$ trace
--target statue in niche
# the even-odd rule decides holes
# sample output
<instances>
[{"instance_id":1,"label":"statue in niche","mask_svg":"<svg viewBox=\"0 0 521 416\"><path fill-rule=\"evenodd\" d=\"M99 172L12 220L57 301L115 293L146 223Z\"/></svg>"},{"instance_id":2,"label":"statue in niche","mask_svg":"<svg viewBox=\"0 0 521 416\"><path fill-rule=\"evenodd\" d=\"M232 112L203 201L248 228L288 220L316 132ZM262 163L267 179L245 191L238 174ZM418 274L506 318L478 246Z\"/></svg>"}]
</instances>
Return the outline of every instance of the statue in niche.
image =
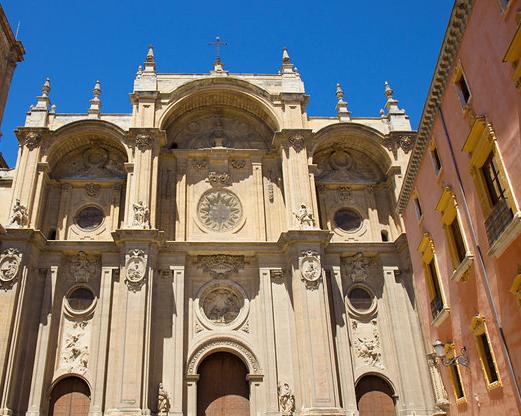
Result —
<instances>
[{"instance_id":1,"label":"statue in niche","mask_svg":"<svg viewBox=\"0 0 521 416\"><path fill-rule=\"evenodd\" d=\"M158 393L158 402L157 406L158 416L167 416L170 409L170 401L167 393L165 389L164 388L162 383L159 384Z\"/></svg>"},{"instance_id":2,"label":"statue in niche","mask_svg":"<svg viewBox=\"0 0 521 416\"><path fill-rule=\"evenodd\" d=\"M296 213L294 213L300 229L313 229L315 224L313 216L314 215L310 212L305 204L301 204L300 207Z\"/></svg>"},{"instance_id":3,"label":"statue in niche","mask_svg":"<svg viewBox=\"0 0 521 416\"><path fill-rule=\"evenodd\" d=\"M149 208L141 200L137 203L133 203L134 217L133 223L132 225L137 227L144 228L149 228L149 224L148 220L149 216Z\"/></svg>"},{"instance_id":4,"label":"statue in niche","mask_svg":"<svg viewBox=\"0 0 521 416\"><path fill-rule=\"evenodd\" d=\"M28 211L25 206L21 204L20 199L16 199L15 203L12 210L12 214L9 222L9 226L21 227L25 226L28 220Z\"/></svg>"}]
</instances>

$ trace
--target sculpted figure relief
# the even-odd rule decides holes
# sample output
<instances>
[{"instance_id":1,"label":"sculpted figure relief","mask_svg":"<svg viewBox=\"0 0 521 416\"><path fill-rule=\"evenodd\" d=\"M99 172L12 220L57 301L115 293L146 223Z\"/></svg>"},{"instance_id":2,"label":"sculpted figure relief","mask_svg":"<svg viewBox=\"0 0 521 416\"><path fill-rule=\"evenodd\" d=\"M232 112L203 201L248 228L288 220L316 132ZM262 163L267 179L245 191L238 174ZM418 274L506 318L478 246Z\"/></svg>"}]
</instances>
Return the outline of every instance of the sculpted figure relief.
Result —
<instances>
[{"instance_id":1,"label":"sculpted figure relief","mask_svg":"<svg viewBox=\"0 0 521 416\"><path fill-rule=\"evenodd\" d=\"M137 203L133 203L134 217L132 225L135 227L144 228L150 228L149 221L149 216L150 210L142 200Z\"/></svg>"},{"instance_id":2,"label":"sculpted figure relief","mask_svg":"<svg viewBox=\"0 0 521 416\"><path fill-rule=\"evenodd\" d=\"M371 259L363 256L365 255L359 252L353 256L346 259L345 261L346 271L347 273L354 283L359 282L364 282L367 280L369 267L371 263Z\"/></svg>"},{"instance_id":3,"label":"sculpted figure relief","mask_svg":"<svg viewBox=\"0 0 521 416\"><path fill-rule=\"evenodd\" d=\"M221 325L225 325L233 321L238 316L244 301L233 291L227 288L217 288L208 293L202 300L202 308L207 318L215 324Z\"/></svg>"},{"instance_id":4,"label":"sculpted figure relief","mask_svg":"<svg viewBox=\"0 0 521 416\"><path fill-rule=\"evenodd\" d=\"M312 214L305 204L301 204L300 207L297 212L294 213L296 219L298 223L299 229L313 229L315 224L315 222Z\"/></svg>"},{"instance_id":5,"label":"sculpted figure relief","mask_svg":"<svg viewBox=\"0 0 521 416\"><path fill-rule=\"evenodd\" d=\"M19 228L23 227L27 224L28 220L28 211L25 206L21 204L20 199L16 199L15 203L12 210L12 214L8 226L20 227Z\"/></svg>"},{"instance_id":6,"label":"sculpted figure relief","mask_svg":"<svg viewBox=\"0 0 521 416\"><path fill-rule=\"evenodd\" d=\"M301 258L299 263L299 267L302 279L306 285L307 289L317 289L321 280L322 270L318 252L311 250L306 250L301 253Z\"/></svg>"},{"instance_id":7,"label":"sculpted figure relief","mask_svg":"<svg viewBox=\"0 0 521 416\"><path fill-rule=\"evenodd\" d=\"M295 398L291 391L288 383L279 383L277 390L278 390L279 405L279 409L283 415L293 415L295 408Z\"/></svg>"},{"instance_id":8,"label":"sculpted figure relief","mask_svg":"<svg viewBox=\"0 0 521 416\"><path fill-rule=\"evenodd\" d=\"M1 253L0 260L0 280L4 286L4 288L10 287L10 286L17 276L20 268L21 260L22 255L19 250L12 248L8 248Z\"/></svg>"},{"instance_id":9,"label":"sculpted figure relief","mask_svg":"<svg viewBox=\"0 0 521 416\"><path fill-rule=\"evenodd\" d=\"M90 259L88 255L85 252L81 251L71 259L70 271L76 282L88 282L89 278L92 278L96 272L98 263L95 259Z\"/></svg>"},{"instance_id":10,"label":"sculpted figure relief","mask_svg":"<svg viewBox=\"0 0 521 416\"><path fill-rule=\"evenodd\" d=\"M157 406L158 416L167 416L170 409L170 401L168 395L168 394L164 388L162 383L159 384L158 393L158 402Z\"/></svg>"}]
</instances>

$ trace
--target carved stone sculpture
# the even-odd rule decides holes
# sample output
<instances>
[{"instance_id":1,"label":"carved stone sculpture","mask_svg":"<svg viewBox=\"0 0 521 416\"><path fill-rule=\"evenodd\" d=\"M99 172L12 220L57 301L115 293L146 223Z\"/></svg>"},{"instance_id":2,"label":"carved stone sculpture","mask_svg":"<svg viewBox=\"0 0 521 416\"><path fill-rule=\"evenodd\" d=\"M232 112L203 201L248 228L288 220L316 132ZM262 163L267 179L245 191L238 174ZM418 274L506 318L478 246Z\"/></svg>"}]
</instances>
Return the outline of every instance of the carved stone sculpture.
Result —
<instances>
[{"instance_id":1,"label":"carved stone sculpture","mask_svg":"<svg viewBox=\"0 0 521 416\"><path fill-rule=\"evenodd\" d=\"M364 365L379 368L383 368L381 360L381 349L380 338L377 326L377 322L374 318L370 323L371 329L369 334L365 333L361 334L356 321L352 321L354 344L356 355Z\"/></svg>"},{"instance_id":2,"label":"carved stone sculpture","mask_svg":"<svg viewBox=\"0 0 521 416\"><path fill-rule=\"evenodd\" d=\"M28 132L25 136L24 141L24 145L30 150L32 150L39 146L41 141L41 135L35 132Z\"/></svg>"},{"instance_id":3,"label":"carved stone sculpture","mask_svg":"<svg viewBox=\"0 0 521 416\"><path fill-rule=\"evenodd\" d=\"M144 151L151 148L152 140L151 136L146 134L138 134L135 140L136 146L140 151Z\"/></svg>"},{"instance_id":4,"label":"carved stone sculpture","mask_svg":"<svg viewBox=\"0 0 521 416\"><path fill-rule=\"evenodd\" d=\"M231 178L229 174L225 172L221 173L216 172L212 171L213 172L209 172L208 180L211 185L214 186L224 186L229 185Z\"/></svg>"},{"instance_id":5,"label":"carved stone sculpture","mask_svg":"<svg viewBox=\"0 0 521 416\"><path fill-rule=\"evenodd\" d=\"M81 251L71 259L70 264L70 270L71 274L76 282L88 282L92 278L93 278L97 270L97 266L98 264L97 260L89 258L89 256L85 252Z\"/></svg>"},{"instance_id":6,"label":"carved stone sculpture","mask_svg":"<svg viewBox=\"0 0 521 416\"><path fill-rule=\"evenodd\" d=\"M150 227L149 222L149 218L150 210L142 200L137 203L133 203L134 216L132 226L145 229Z\"/></svg>"},{"instance_id":7,"label":"carved stone sculpture","mask_svg":"<svg viewBox=\"0 0 521 416\"><path fill-rule=\"evenodd\" d=\"M368 271L371 264L371 259L367 258L363 254L359 252L353 256L349 257L344 260L347 275L351 278L354 283L359 282L365 282L368 278Z\"/></svg>"},{"instance_id":8,"label":"carved stone sculpture","mask_svg":"<svg viewBox=\"0 0 521 416\"><path fill-rule=\"evenodd\" d=\"M217 255L201 255L197 257L197 266L205 272L209 273L213 278L221 279L228 278L231 274L235 274L239 272L239 270L244 269L244 256L227 255L223 254L219 254Z\"/></svg>"},{"instance_id":9,"label":"carved stone sculpture","mask_svg":"<svg viewBox=\"0 0 521 416\"><path fill-rule=\"evenodd\" d=\"M202 308L207 319L213 323L219 325L226 325L233 321L239 314L244 303L244 299L239 298L238 294L234 291L225 287L218 287L206 294L201 301Z\"/></svg>"},{"instance_id":10,"label":"carved stone sculpture","mask_svg":"<svg viewBox=\"0 0 521 416\"><path fill-rule=\"evenodd\" d=\"M294 213L296 219L299 227L299 229L313 229L315 224L315 222L312 214L305 204L301 204L300 207L297 212Z\"/></svg>"},{"instance_id":11,"label":"carved stone sculpture","mask_svg":"<svg viewBox=\"0 0 521 416\"><path fill-rule=\"evenodd\" d=\"M162 383L159 384L158 393L158 398L157 411L158 416L167 416L170 409L170 400L168 394L164 388Z\"/></svg>"},{"instance_id":12,"label":"carved stone sculpture","mask_svg":"<svg viewBox=\"0 0 521 416\"><path fill-rule=\"evenodd\" d=\"M235 169L241 169L245 167L246 166L246 162L247 161L243 160L236 159L231 161L231 166Z\"/></svg>"},{"instance_id":13,"label":"carved stone sculpture","mask_svg":"<svg viewBox=\"0 0 521 416\"><path fill-rule=\"evenodd\" d=\"M201 170L206 168L208 165L208 160L206 159L193 159L192 162L192 167L197 170Z\"/></svg>"},{"instance_id":14,"label":"carved stone sculpture","mask_svg":"<svg viewBox=\"0 0 521 416\"><path fill-rule=\"evenodd\" d=\"M0 256L0 281L4 289L6 289L11 286L15 279L18 275L20 267L22 255L20 251L13 248L9 248L4 250Z\"/></svg>"},{"instance_id":15,"label":"carved stone sculpture","mask_svg":"<svg viewBox=\"0 0 521 416\"><path fill-rule=\"evenodd\" d=\"M215 190L205 193L201 198L198 204L197 211L198 218L204 227L213 232L227 232L233 230L239 223L243 214L242 206L238 198L232 192L223 189L219 190Z\"/></svg>"},{"instance_id":16,"label":"carved stone sculpture","mask_svg":"<svg viewBox=\"0 0 521 416\"><path fill-rule=\"evenodd\" d=\"M290 138L289 141L290 146L294 148L294 150L298 153L305 148L305 141L303 136L301 135L295 135Z\"/></svg>"},{"instance_id":17,"label":"carved stone sculpture","mask_svg":"<svg viewBox=\"0 0 521 416\"><path fill-rule=\"evenodd\" d=\"M85 188L86 194L90 197L94 198L98 197L100 190L100 185L98 184L89 183L85 185Z\"/></svg>"},{"instance_id":18,"label":"carved stone sculpture","mask_svg":"<svg viewBox=\"0 0 521 416\"><path fill-rule=\"evenodd\" d=\"M15 203L12 209L12 212L8 226L17 227L21 228L25 226L28 222L28 211L26 207L22 205L19 199L16 199Z\"/></svg>"},{"instance_id":19,"label":"carved stone sculpture","mask_svg":"<svg viewBox=\"0 0 521 416\"><path fill-rule=\"evenodd\" d=\"M127 256L126 269L126 282L128 286L131 290L135 291L139 290L145 281L146 265L147 260L144 251L140 249L133 249L128 252Z\"/></svg>"},{"instance_id":20,"label":"carved stone sculpture","mask_svg":"<svg viewBox=\"0 0 521 416\"><path fill-rule=\"evenodd\" d=\"M311 250L306 250L301 253L301 257L300 259L299 266L301 277L305 284L308 289L317 289L319 285L321 278L322 274L322 270L318 252Z\"/></svg>"},{"instance_id":21,"label":"carved stone sculpture","mask_svg":"<svg viewBox=\"0 0 521 416\"><path fill-rule=\"evenodd\" d=\"M295 408L295 398L290 388L288 383L279 383L278 388L277 386L279 405L279 409L283 415L293 415Z\"/></svg>"},{"instance_id":22,"label":"carved stone sculpture","mask_svg":"<svg viewBox=\"0 0 521 416\"><path fill-rule=\"evenodd\" d=\"M87 371L89 360L89 349L83 340L85 336L85 329L88 323L87 321L78 321L80 322L75 322L70 332L66 333L64 343L62 355L63 361L68 367L69 371L76 371L83 374Z\"/></svg>"}]
</instances>

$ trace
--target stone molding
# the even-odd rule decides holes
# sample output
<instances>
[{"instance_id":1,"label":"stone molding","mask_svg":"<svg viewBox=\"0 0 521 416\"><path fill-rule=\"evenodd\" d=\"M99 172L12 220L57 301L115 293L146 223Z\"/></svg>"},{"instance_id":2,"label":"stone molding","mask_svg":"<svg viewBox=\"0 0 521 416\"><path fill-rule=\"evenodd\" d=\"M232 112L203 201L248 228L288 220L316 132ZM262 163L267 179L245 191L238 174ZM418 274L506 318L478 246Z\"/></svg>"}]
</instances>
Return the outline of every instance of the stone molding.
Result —
<instances>
[{"instance_id":1,"label":"stone molding","mask_svg":"<svg viewBox=\"0 0 521 416\"><path fill-rule=\"evenodd\" d=\"M199 365L205 357L213 352L220 351L227 351L239 356L245 364L247 364L250 375L262 376L261 368L255 355L250 348L241 341L240 340L228 337L220 337L207 340L198 345L191 354L186 370L186 377L195 376Z\"/></svg>"},{"instance_id":2,"label":"stone molding","mask_svg":"<svg viewBox=\"0 0 521 416\"><path fill-rule=\"evenodd\" d=\"M428 94L419 125L418 133L404 178L403 185L397 203L397 208L399 213L403 213L409 200L424 152L430 139L432 130L447 83L448 77L450 70L454 64L459 48L473 5L473 0L457 0L454 5L436 67L429 90Z\"/></svg>"}]
</instances>

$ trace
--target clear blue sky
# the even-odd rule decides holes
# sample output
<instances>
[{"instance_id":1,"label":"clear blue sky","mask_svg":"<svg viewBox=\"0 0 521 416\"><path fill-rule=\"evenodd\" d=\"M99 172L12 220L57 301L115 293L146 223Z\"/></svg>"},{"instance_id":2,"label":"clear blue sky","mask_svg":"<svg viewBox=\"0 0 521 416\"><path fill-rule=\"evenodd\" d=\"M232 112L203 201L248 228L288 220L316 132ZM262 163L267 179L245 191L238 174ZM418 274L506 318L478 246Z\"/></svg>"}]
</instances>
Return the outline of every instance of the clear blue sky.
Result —
<instances>
[{"instance_id":1,"label":"clear blue sky","mask_svg":"<svg viewBox=\"0 0 521 416\"><path fill-rule=\"evenodd\" d=\"M384 80L389 81L400 104L410 115L413 126L417 126L451 9L454 0L418 1L409 0L391 1L387 0L367 1L336 0L294 1L268 0L254 2L234 0L225 1L129 0L93 0L86 2L66 0L7 0L1 2L13 28L20 22L19 38L26 48L25 60L17 66L2 125L0 149L11 167L16 163L17 142L13 130L23 124L28 106L34 103L45 77L51 77L51 99L59 112L86 112L95 80L100 79L102 83L102 112L131 112L129 97L137 66L143 62L148 44L154 44L158 72L200 73L210 71L215 51L207 45L219 33L228 44L222 53L225 68L233 73L276 73L280 66L282 47L287 46L291 57L301 73L310 98L308 109L310 115L331 116L335 114L335 84L341 82L353 116L377 116L384 103Z\"/></svg>"}]
</instances>

